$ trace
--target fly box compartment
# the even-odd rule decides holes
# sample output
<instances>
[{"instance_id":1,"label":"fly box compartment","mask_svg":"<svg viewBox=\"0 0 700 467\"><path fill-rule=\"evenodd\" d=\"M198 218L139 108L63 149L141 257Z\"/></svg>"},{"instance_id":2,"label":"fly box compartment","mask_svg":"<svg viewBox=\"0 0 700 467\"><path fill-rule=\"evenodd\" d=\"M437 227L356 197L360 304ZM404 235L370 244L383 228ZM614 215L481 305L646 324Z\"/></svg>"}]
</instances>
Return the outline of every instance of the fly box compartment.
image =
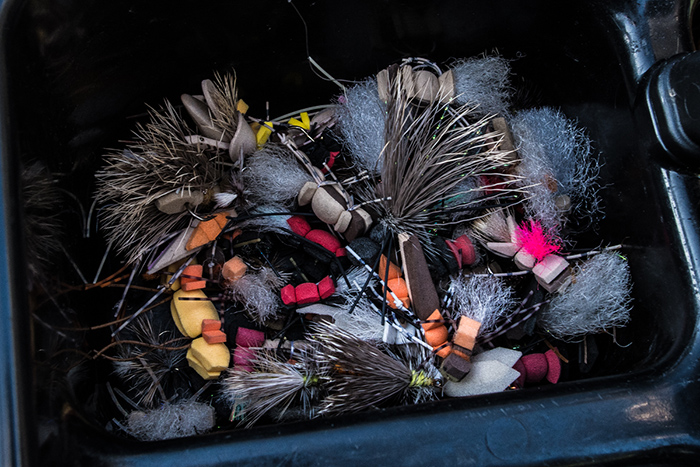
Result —
<instances>
[{"instance_id":1,"label":"fly box compartment","mask_svg":"<svg viewBox=\"0 0 700 467\"><path fill-rule=\"evenodd\" d=\"M697 379L698 247L698 59L692 37L692 1L610 2L391 2L86 2L3 2L3 288L1 309L3 464L76 465L278 465L354 465L361 461L398 465L656 465L693 462L698 454L697 399L691 383ZM204 187L178 181L184 169L213 183ZM218 223L218 230L195 246L193 230ZM498 389L473 390L503 375L514 375ZM551 160L536 155L560 145L567 156ZM331 222L325 203L344 205ZM493 350L508 353L508 364L498 361ZM369 163L356 153L375 154Z\"/></svg>"}]
</instances>

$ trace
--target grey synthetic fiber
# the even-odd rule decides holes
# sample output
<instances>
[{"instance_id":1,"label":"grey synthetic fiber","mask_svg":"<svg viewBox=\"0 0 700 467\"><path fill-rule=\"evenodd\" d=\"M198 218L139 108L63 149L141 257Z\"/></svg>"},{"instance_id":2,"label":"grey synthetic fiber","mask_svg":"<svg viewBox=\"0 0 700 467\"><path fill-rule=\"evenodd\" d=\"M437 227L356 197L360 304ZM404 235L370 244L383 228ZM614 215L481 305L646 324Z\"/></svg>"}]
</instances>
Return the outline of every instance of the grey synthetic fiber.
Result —
<instances>
[{"instance_id":1,"label":"grey synthetic fiber","mask_svg":"<svg viewBox=\"0 0 700 467\"><path fill-rule=\"evenodd\" d=\"M538 325L559 339L573 340L590 333L599 333L611 328L625 325L630 320L631 300L631 282L628 262L614 252L604 252L574 267L571 284L562 293L555 295L548 307L542 311L538 318Z\"/></svg>"},{"instance_id":2,"label":"grey synthetic fiber","mask_svg":"<svg viewBox=\"0 0 700 467\"><path fill-rule=\"evenodd\" d=\"M214 209L220 209L225 208L230 206L238 199L238 195L236 193L228 192L222 192L220 193L216 193L212 196L216 204Z\"/></svg>"},{"instance_id":3,"label":"grey synthetic fiber","mask_svg":"<svg viewBox=\"0 0 700 467\"><path fill-rule=\"evenodd\" d=\"M519 172L525 185L540 184L530 188L530 198L525 204L528 215L538 220L551 233L558 233L565 222L567 213L558 209L555 203L556 196L567 195L571 201L571 207L569 213L579 218L588 218L596 214L599 210L598 184L596 180L599 170L599 163L592 150L590 140L574 121L567 119L560 111L550 108L539 108L520 112L511 121L512 130L522 162L519 166Z\"/></svg>"},{"instance_id":4,"label":"grey synthetic fiber","mask_svg":"<svg viewBox=\"0 0 700 467\"><path fill-rule=\"evenodd\" d=\"M141 411L137 410L130 413L127 420L127 432L141 441L153 441L186 437L207 432L213 428L215 423L215 412L212 406L194 401L182 401L175 404L167 403L156 409Z\"/></svg>"},{"instance_id":5,"label":"grey synthetic fiber","mask_svg":"<svg viewBox=\"0 0 700 467\"><path fill-rule=\"evenodd\" d=\"M374 311L366 298L362 298L355 307L352 313L348 313L355 297L343 296L345 303L339 307L331 306L324 308L324 314L333 318L333 322L337 327L346 331L359 339L378 342L382 340L384 328L381 322L381 316Z\"/></svg>"},{"instance_id":6,"label":"grey synthetic fiber","mask_svg":"<svg viewBox=\"0 0 700 467\"><path fill-rule=\"evenodd\" d=\"M351 303L347 301L342 308L342 314L338 313L334 318L336 325L340 328L345 330L360 339L368 341L381 341L384 329L384 327L381 322L381 318L368 303L367 298L363 298L358 303L352 313L348 313Z\"/></svg>"},{"instance_id":7,"label":"grey synthetic fiber","mask_svg":"<svg viewBox=\"0 0 700 467\"><path fill-rule=\"evenodd\" d=\"M249 270L244 276L230 285L227 291L232 294L234 299L243 305L246 310L250 313L254 320L261 323L268 319L276 317L278 311L281 304L279 296L279 289L281 285L281 280L276 276L271 268L263 266L257 271L253 271Z\"/></svg>"},{"instance_id":8,"label":"grey synthetic fiber","mask_svg":"<svg viewBox=\"0 0 700 467\"><path fill-rule=\"evenodd\" d=\"M478 105L475 113L479 115L495 114L502 115L507 115L512 93L509 78L511 72L509 61L499 56L486 56L459 60L451 66L454 75L455 87L455 100L459 105L474 104Z\"/></svg>"},{"instance_id":9,"label":"grey synthetic fiber","mask_svg":"<svg viewBox=\"0 0 700 467\"><path fill-rule=\"evenodd\" d=\"M248 213L253 216L245 220L234 224L236 228L257 229L261 231L273 231L280 234L288 235L290 227L286 220L292 216L286 205L267 203L258 205Z\"/></svg>"},{"instance_id":10,"label":"grey synthetic fiber","mask_svg":"<svg viewBox=\"0 0 700 467\"><path fill-rule=\"evenodd\" d=\"M361 297L350 314L350 310L367 279L369 273L363 268L358 268L349 269L346 274L348 281L352 284L352 288L348 287L344 278L340 278L337 283L336 293L342 300L337 312L332 315L337 326L362 340L381 341L384 327L381 322L381 317L372 306L367 296ZM373 277L369 284L367 290L373 289L377 282Z\"/></svg>"},{"instance_id":11,"label":"grey synthetic fiber","mask_svg":"<svg viewBox=\"0 0 700 467\"><path fill-rule=\"evenodd\" d=\"M530 199L525 203L527 215L539 221L541 225L549 235L557 236L566 220L566 213L558 209L555 202L555 197L552 193L544 184L530 188Z\"/></svg>"},{"instance_id":12,"label":"grey synthetic fiber","mask_svg":"<svg viewBox=\"0 0 700 467\"><path fill-rule=\"evenodd\" d=\"M269 143L256 152L246 160L246 168L242 171L245 188L245 196L250 203L277 204L292 205L301 188L306 182L313 181L313 177L300 165L292 152L284 146Z\"/></svg>"},{"instance_id":13,"label":"grey synthetic fiber","mask_svg":"<svg viewBox=\"0 0 700 467\"><path fill-rule=\"evenodd\" d=\"M379 97L376 79L368 79L352 87L347 88L344 98L344 103L339 104L337 112L343 143L347 148L354 162L360 167L374 173L380 173L382 165L381 155L384 144L384 133L386 114L386 105Z\"/></svg>"},{"instance_id":14,"label":"grey synthetic fiber","mask_svg":"<svg viewBox=\"0 0 700 467\"><path fill-rule=\"evenodd\" d=\"M369 273L365 267L352 267L345 272L345 277L338 278L336 289L338 293L347 294L355 294L359 293L359 288L363 286L367 280ZM378 283L373 277L369 283L368 287L372 288ZM350 285L347 285L349 281Z\"/></svg>"},{"instance_id":15,"label":"grey synthetic fiber","mask_svg":"<svg viewBox=\"0 0 700 467\"><path fill-rule=\"evenodd\" d=\"M505 318L514 308L515 302L512 289L499 278L492 276L477 276L460 274L452 279L453 306L450 317L455 320L462 316L468 317L481 323L479 334L488 333L494 329L501 318Z\"/></svg>"}]
</instances>

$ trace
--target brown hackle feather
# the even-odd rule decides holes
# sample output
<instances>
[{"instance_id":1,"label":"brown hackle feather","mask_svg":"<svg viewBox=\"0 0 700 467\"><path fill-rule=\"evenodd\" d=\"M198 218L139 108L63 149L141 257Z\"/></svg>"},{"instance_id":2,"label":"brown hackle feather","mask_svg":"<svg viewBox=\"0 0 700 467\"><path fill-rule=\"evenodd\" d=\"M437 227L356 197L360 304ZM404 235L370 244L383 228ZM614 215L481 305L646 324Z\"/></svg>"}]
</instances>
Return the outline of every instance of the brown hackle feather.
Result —
<instances>
[{"instance_id":1,"label":"brown hackle feather","mask_svg":"<svg viewBox=\"0 0 700 467\"><path fill-rule=\"evenodd\" d=\"M313 324L311 337L321 344L319 357L323 363L334 370L330 377L329 394L321 404L320 415L329 415L361 411L387 401L397 399L402 403L419 403L434 399L436 395L435 390L441 383L440 375L432 364L426 361L429 357L418 348L407 349L413 345L405 345L406 349L395 353L381 350L369 342L362 340L330 323L321 322Z\"/></svg>"},{"instance_id":2,"label":"brown hackle feather","mask_svg":"<svg viewBox=\"0 0 700 467\"><path fill-rule=\"evenodd\" d=\"M487 211L487 215L475 220L471 224L471 231L473 238L483 244L490 242L510 242L511 238L510 231L506 220L507 210L501 209L493 209Z\"/></svg>"},{"instance_id":3,"label":"brown hackle feather","mask_svg":"<svg viewBox=\"0 0 700 467\"><path fill-rule=\"evenodd\" d=\"M215 108L210 108L212 119L214 125L224 130L226 136L225 140L229 141L235 133L238 123L238 114L237 112L238 98L235 73L216 73L213 81L214 87L211 97Z\"/></svg>"},{"instance_id":4,"label":"brown hackle feather","mask_svg":"<svg viewBox=\"0 0 700 467\"><path fill-rule=\"evenodd\" d=\"M187 227L192 218L188 212L176 214L166 214L157 209L154 203L159 198L173 192L202 191L205 195L205 204L226 174L225 161L228 155L218 151L211 151L202 146L187 143L184 137L193 134L172 105L167 101L161 110L150 109L150 122L138 125L135 134L137 142L127 146L126 150L114 150L104 156L106 165L96 173L97 181L96 200L104 206L101 210L101 226L109 240L114 242L118 252L126 256L129 263L134 263L167 234Z\"/></svg>"},{"instance_id":5,"label":"brown hackle feather","mask_svg":"<svg viewBox=\"0 0 700 467\"><path fill-rule=\"evenodd\" d=\"M391 81L391 94L388 104L382 158L381 184L376 180L366 186L361 198L368 199L381 198L375 206L381 222L394 233L407 232L418 237L426 250L433 250L428 241L428 230L440 228L481 217L483 213L477 206L501 201L504 195L517 195L517 199L511 200L510 204L520 203L527 195L527 187L514 186L519 176L508 173L507 166L512 163L512 152L497 149L493 142L502 140L503 134L487 131L488 117L474 118L474 106L466 105L453 108L437 101L422 108L412 105L403 87L402 76L399 72ZM502 179L461 190L457 187L469 176L479 180L485 175ZM471 213L456 220L454 214L459 211Z\"/></svg>"},{"instance_id":6,"label":"brown hackle feather","mask_svg":"<svg viewBox=\"0 0 700 467\"><path fill-rule=\"evenodd\" d=\"M222 390L222 398L234 407L240 403L243 407L241 423L248 427L256 423L261 417L273 409L277 410L276 418L281 419L293 403L297 402L308 419L317 416L316 407L323 392L323 384L327 381L330 368L323 361L316 358L316 352L310 347L293 356L294 362L282 361L273 350L258 349L252 362L253 371L238 369L229 369L221 382Z\"/></svg>"},{"instance_id":7,"label":"brown hackle feather","mask_svg":"<svg viewBox=\"0 0 700 467\"><path fill-rule=\"evenodd\" d=\"M156 324L149 317L141 316L132 322L124 331L121 336L134 341L143 342L144 345L130 344L118 346L117 355L117 360L113 362L115 374L130 388L130 392L136 396L136 403L146 408L154 408L171 398L172 388L186 377L186 373L182 371L186 365L185 361L187 348L172 350L170 348L182 346L188 342L175 328Z\"/></svg>"},{"instance_id":8,"label":"brown hackle feather","mask_svg":"<svg viewBox=\"0 0 700 467\"><path fill-rule=\"evenodd\" d=\"M42 163L34 162L23 168L21 176L22 188L22 201L24 213L24 237L26 245L27 266L29 273L29 279L33 284L40 280L44 280L43 276L52 263L54 256L61 250L61 246L63 225L59 217L64 198L50 172Z\"/></svg>"}]
</instances>

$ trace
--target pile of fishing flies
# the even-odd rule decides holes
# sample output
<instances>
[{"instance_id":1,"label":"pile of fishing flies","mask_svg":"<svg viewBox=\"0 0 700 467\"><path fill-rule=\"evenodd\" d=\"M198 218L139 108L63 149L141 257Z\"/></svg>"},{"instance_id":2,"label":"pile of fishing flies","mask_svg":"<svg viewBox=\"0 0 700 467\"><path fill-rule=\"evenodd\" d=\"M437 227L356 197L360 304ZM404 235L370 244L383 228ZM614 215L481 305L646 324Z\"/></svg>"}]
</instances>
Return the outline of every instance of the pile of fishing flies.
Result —
<instances>
[{"instance_id":1,"label":"pile of fishing flies","mask_svg":"<svg viewBox=\"0 0 700 467\"><path fill-rule=\"evenodd\" d=\"M136 127L133 142L104 156L104 164L96 176L101 232L128 266L129 282L116 305L119 321L111 326L112 396L124 415L111 420L117 428L141 440L186 436L224 426L251 426L320 417L557 383L567 375L567 358L559 348L593 334L610 333L629 322L631 282L627 262L617 246L600 237L591 245L577 245L577 237L600 218L598 160L584 129L554 108L511 109L510 62L498 56L481 56L441 66L424 59L407 59L343 89L325 107L270 121L258 117L239 96L234 72L216 75L176 103L149 111L149 119Z\"/></svg>"}]
</instances>

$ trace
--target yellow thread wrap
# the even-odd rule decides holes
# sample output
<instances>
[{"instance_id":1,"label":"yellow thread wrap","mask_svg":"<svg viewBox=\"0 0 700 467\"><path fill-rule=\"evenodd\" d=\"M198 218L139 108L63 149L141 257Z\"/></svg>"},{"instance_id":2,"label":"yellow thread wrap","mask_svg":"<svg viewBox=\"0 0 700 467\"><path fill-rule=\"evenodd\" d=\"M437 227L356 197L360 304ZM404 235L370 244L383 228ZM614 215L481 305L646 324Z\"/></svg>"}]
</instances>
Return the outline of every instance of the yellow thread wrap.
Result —
<instances>
[{"instance_id":1,"label":"yellow thread wrap","mask_svg":"<svg viewBox=\"0 0 700 467\"><path fill-rule=\"evenodd\" d=\"M432 378L428 377L423 371L418 371L412 370L411 382L409 383L409 387L423 387L432 386L433 382Z\"/></svg>"},{"instance_id":2,"label":"yellow thread wrap","mask_svg":"<svg viewBox=\"0 0 700 467\"><path fill-rule=\"evenodd\" d=\"M302 379L304 386L310 386L317 385L319 382L319 377L316 375L306 376L308 375L304 375L303 374Z\"/></svg>"}]
</instances>

